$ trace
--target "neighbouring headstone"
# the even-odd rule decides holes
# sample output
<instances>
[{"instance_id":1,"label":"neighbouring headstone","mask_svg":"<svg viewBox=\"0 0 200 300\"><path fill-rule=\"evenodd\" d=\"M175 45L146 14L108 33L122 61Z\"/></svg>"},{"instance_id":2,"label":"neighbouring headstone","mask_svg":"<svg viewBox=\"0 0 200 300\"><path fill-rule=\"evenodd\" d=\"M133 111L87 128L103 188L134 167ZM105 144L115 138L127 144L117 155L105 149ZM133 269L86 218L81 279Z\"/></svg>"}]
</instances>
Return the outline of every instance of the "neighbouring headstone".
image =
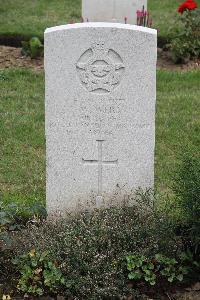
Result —
<instances>
[{"instance_id":1,"label":"neighbouring headstone","mask_svg":"<svg viewBox=\"0 0 200 300\"><path fill-rule=\"evenodd\" d=\"M124 195L137 188L152 188L154 184L154 162L155 122L157 35L156 30L132 25L105 23L81 23L61 26L50 28L45 31L45 66L46 88L46 143L47 165L47 182L46 186L48 214L59 213L64 214L66 211L89 207L91 203L98 208L108 202L119 189Z\"/></svg>"},{"instance_id":2,"label":"neighbouring headstone","mask_svg":"<svg viewBox=\"0 0 200 300\"><path fill-rule=\"evenodd\" d=\"M143 9L143 5L145 10L147 10L147 0L82 0L82 16L84 20L84 21L95 22L117 22L124 23L126 17L126 22L129 24L137 24L137 13L136 15L137 10L141 11Z\"/></svg>"}]
</instances>

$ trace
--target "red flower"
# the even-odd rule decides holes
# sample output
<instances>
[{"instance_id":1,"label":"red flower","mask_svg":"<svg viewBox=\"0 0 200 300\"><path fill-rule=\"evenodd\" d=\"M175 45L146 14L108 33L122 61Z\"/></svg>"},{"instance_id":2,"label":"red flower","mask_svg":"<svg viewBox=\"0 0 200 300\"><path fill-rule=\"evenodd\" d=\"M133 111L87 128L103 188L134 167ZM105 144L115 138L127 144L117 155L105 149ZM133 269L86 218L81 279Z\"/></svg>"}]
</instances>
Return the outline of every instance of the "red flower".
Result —
<instances>
[{"instance_id":1,"label":"red flower","mask_svg":"<svg viewBox=\"0 0 200 300\"><path fill-rule=\"evenodd\" d=\"M189 10L193 10L197 8L197 3L195 1L191 0L187 0L179 6L178 11L178 12L182 14L184 11L188 9Z\"/></svg>"}]
</instances>

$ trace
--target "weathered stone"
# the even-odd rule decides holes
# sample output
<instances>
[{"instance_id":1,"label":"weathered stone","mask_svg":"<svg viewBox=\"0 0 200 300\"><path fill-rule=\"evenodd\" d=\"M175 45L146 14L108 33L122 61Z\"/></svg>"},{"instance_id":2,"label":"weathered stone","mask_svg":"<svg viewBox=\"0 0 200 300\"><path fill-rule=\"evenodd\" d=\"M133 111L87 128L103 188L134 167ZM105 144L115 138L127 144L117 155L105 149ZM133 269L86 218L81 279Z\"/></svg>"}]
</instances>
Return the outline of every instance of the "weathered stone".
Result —
<instances>
[{"instance_id":1,"label":"weathered stone","mask_svg":"<svg viewBox=\"0 0 200 300\"><path fill-rule=\"evenodd\" d=\"M93 205L98 207L109 202L113 195L119 193L124 194L129 193L132 189L153 187L154 181L155 110L156 88L156 59L157 55L155 30L131 25L104 23L83 23L50 28L45 31L46 112L47 174L47 208L49 213L59 212L62 214L67 210L83 208L88 208Z\"/></svg>"},{"instance_id":2,"label":"weathered stone","mask_svg":"<svg viewBox=\"0 0 200 300\"><path fill-rule=\"evenodd\" d=\"M91 22L117 22L124 23L126 17L127 19L127 23L132 24L137 24L137 18L136 14L137 10L138 10L142 11L143 5L146 11L147 7L147 0L82 0L82 14L84 21L88 20Z\"/></svg>"}]
</instances>

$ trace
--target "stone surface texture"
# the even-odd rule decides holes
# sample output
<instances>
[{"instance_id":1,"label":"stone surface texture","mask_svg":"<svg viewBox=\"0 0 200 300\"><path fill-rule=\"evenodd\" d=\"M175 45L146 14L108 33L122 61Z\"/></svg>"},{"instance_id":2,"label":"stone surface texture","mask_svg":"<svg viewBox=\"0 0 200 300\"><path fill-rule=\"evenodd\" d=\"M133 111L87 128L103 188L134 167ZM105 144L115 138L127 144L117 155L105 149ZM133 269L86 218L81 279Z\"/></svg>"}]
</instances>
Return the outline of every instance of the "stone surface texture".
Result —
<instances>
[{"instance_id":1,"label":"stone surface texture","mask_svg":"<svg viewBox=\"0 0 200 300\"><path fill-rule=\"evenodd\" d=\"M124 23L124 18L127 17L127 23L130 24L137 24L137 20L136 13L137 10L142 10L143 6L145 7L145 10L147 10L147 0L82 0L82 15L85 21L89 20L89 22L117 22Z\"/></svg>"},{"instance_id":2,"label":"stone surface texture","mask_svg":"<svg viewBox=\"0 0 200 300\"><path fill-rule=\"evenodd\" d=\"M106 205L117 195L125 195L138 188L152 188L154 184L154 161L156 84L157 34L156 30L132 25L105 23L81 23L61 26L50 28L45 31L45 69L46 91L46 129L47 179L46 185L47 205L49 214L57 212L63 214L67 211ZM116 197L113 201L117 203Z\"/></svg>"}]
</instances>

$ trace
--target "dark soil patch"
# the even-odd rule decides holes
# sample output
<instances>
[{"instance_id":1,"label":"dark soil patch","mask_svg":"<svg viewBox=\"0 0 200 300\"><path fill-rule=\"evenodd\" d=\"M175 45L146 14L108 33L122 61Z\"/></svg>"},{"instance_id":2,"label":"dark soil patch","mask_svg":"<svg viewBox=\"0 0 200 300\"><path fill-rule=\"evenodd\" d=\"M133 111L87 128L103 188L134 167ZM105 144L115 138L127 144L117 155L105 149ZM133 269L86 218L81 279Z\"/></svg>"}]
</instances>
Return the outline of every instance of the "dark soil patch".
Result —
<instances>
[{"instance_id":1,"label":"dark soil patch","mask_svg":"<svg viewBox=\"0 0 200 300\"><path fill-rule=\"evenodd\" d=\"M13 47L22 47L22 41L28 41L34 36L30 35L26 35L28 36L23 35L7 34L1 34L0 37L0 45L8 46ZM43 43L43 38L41 37L40 38L40 39Z\"/></svg>"},{"instance_id":2,"label":"dark soil patch","mask_svg":"<svg viewBox=\"0 0 200 300\"><path fill-rule=\"evenodd\" d=\"M196 283L189 287L182 284L175 285L160 281L155 287L151 287L147 290L143 291L145 295L148 295L149 299L156 300L199 300L200 298L200 283Z\"/></svg>"},{"instance_id":3,"label":"dark soil patch","mask_svg":"<svg viewBox=\"0 0 200 300\"><path fill-rule=\"evenodd\" d=\"M185 64L176 64L172 61L171 57L170 52L166 51L164 51L160 48L158 48L158 55L157 68L160 69L164 69L172 71L187 71L193 69L199 69L200 67L200 59L197 59L189 61Z\"/></svg>"},{"instance_id":4,"label":"dark soil patch","mask_svg":"<svg viewBox=\"0 0 200 300\"><path fill-rule=\"evenodd\" d=\"M157 282L155 286L151 286L142 281L138 283L134 282L134 281L129 283L129 287L134 289L140 291L141 295L146 295L140 300L199 300L200 298L200 282L197 282L193 284L191 283L178 283L174 284L160 278ZM130 300L137 300L134 298L130 298Z\"/></svg>"},{"instance_id":5,"label":"dark soil patch","mask_svg":"<svg viewBox=\"0 0 200 300\"><path fill-rule=\"evenodd\" d=\"M18 48L6 46L0 46L0 69L15 67L19 67L32 68L37 71L40 71L44 69L44 59L42 58L32 59L29 57L23 56L21 53L21 48ZM173 61L171 60L169 52L165 51L164 51L160 48L158 48L158 60L157 65L158 69L164 69L172 71L185 71L193 69L199 69L200 67L200 59L198 60L190 61L186 64L180 64L178 65L173 63Z\"/></svg>"},{"instance_id":6,"label":"dark soil patch","mask_svg":"<svg viewBox=\"0 0 200 300\"><path fill-rule=\"evenodd\" d=\"M200 298L200 291L188 291L184 290L186 291L181 291L174 294L166 292L165 294L160 294L154 297L155 296L146 296L144 295L136 298L131 296L129 297L123 298L123 300L199 300ZM72 298L66 298L62 296L53 297L49 296L37 297L25 296L27 297L19 296L15 296L10 299L17 300L21 300L25 299L30 300L72 300Z\"/></svg>"},{"instance_id":7,"label":"dark soil patch","mask_svg":"<svg viewBox=\"0 0 200 300\"><path fill-rule=\"evenodd\" d=\"M42 58L32 59L29 57L23 56L21 53L21 48L17 48L5 46L0 46L0 69L16 67L19 67L32 68L36 71L40 71L44 69L44 59Z\"/></svg>"}]
</instances>

